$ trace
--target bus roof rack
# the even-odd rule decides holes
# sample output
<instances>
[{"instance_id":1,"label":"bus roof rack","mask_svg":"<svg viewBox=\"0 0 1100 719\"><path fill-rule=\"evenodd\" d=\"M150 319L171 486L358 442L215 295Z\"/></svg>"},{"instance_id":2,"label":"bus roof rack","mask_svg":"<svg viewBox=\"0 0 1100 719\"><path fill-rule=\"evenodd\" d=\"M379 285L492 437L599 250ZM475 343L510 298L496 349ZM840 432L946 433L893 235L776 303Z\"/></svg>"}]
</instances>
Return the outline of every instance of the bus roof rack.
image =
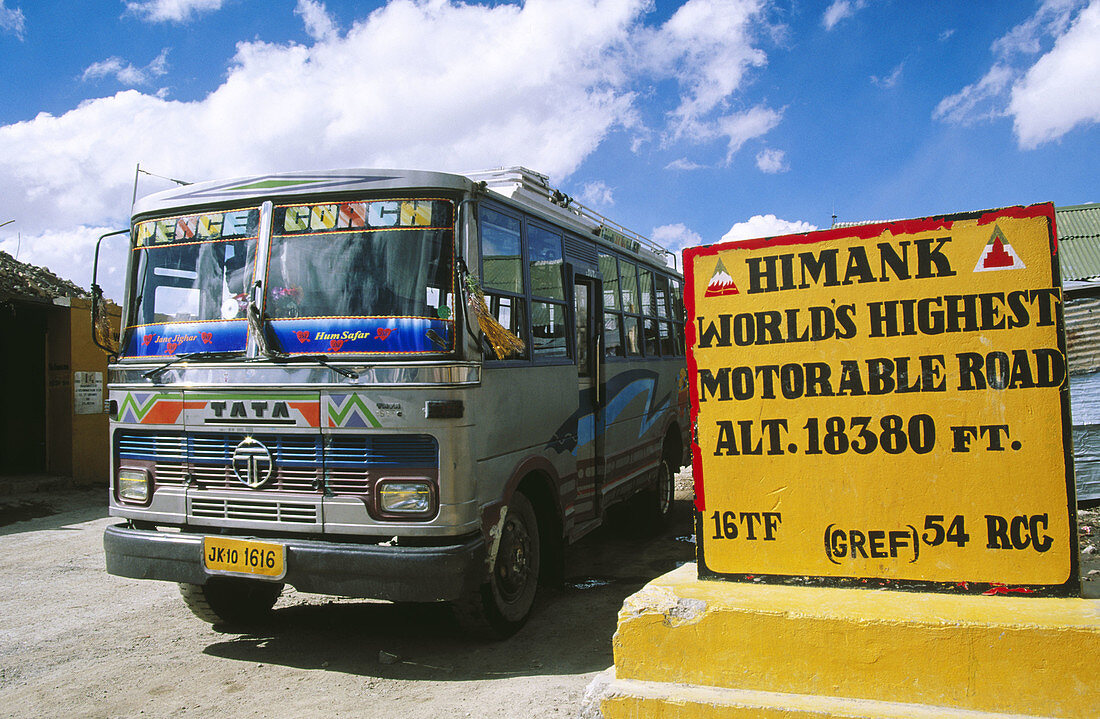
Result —
<instances>
[{"instance_id":1,"label":"bus roof rack","mask_svg":"<svg viewBox=\"0 0 1100 719\"><path fill-rule=\"evenodd\" d=\"M651 254L667 264L666 258L671 257L676 270L676 254L644 236L610 219L551 186L548 176L521 166L463 173L467 177L509 198L566 214L587 227L592 233L605 241L640 254Z\"/></svg>"}]
</instances>

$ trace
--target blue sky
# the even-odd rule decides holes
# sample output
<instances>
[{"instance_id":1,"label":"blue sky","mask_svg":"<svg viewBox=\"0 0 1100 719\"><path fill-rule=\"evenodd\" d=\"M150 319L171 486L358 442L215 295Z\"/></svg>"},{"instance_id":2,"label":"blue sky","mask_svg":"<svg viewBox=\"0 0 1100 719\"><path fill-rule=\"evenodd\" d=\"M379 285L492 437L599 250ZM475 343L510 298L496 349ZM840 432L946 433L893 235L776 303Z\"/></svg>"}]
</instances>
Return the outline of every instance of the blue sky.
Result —
<instances>
[{"instance_id":1,"label":"blue sky","mask_svg":"<svg viewBox=\"0 0 1100 719\"><path fill-rule=\"evenodd\" d=\"M1010 0L976 3L887 0L688 0L539 0L508 2L297 0L0 0L0 223L0 248L88 287L95 238L127 223L137 163L154 174L194 181L283 170L359 167L402 167L456 171L523 165L550 175L555 186L617 221L670 247L828 227L834 214L842 221L905 218L1047 201L1062 205L1100 201L1096 188L1100 151L1100 0ZM125 251L106 252L101 285L119 298ZM141 176L139 196L169 187L164 179Z\"/></svg>"}]
</instances>

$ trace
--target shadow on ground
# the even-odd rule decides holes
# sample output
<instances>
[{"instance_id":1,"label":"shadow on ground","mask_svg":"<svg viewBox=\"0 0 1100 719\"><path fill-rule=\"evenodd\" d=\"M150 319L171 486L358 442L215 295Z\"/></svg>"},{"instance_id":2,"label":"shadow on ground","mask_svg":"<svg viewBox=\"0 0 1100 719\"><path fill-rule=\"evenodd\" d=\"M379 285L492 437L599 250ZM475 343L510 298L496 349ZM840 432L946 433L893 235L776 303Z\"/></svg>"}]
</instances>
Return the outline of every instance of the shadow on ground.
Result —
<instances>
[{"instance_id":1,"label":"shadow on ground","mask_svg":"<svg viewBox=\"0 0 1100 719\"><path fill-rule=\"evenodd\" d=\"M448 681L459 681L555 674L577 674L602 670L613 664L611 640L622 601L650 580L694 559L690 501L679 500L668 528L655 537L643 538L615 524L602 528L568 550L565 581L560 588L543 590L530 622L513 638L497 642L478 641L461 634L444 605L396 605L387 603L290 595L291 605L276 609L273 620L262 632L230 636L205 648L206 654L239 661L320 669L367 677Z\"/></svg>"},{"instance_id":2,"label":"shadow on ground","mask_svg":"<svg viewBox=\"0 0 1100 719\"><path fill-rule=\"evenodd\" d=\"M105 493L101 488L91 487L17 495L7 495L0 497L0 536L27 531L49 530L106 517L108 513Z\"/></svg>"}]
</instances>

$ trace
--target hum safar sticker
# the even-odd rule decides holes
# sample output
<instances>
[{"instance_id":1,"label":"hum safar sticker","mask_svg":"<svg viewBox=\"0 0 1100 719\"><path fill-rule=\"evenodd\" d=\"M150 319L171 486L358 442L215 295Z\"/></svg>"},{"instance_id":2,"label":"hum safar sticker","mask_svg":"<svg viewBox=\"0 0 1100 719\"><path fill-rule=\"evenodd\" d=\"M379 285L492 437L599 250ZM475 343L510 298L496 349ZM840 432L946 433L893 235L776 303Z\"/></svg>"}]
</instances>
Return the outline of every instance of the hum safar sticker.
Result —
<instances>
[{"instance_id":1,"label":"hum safar sticker","mask_svg":"<svg viewBox=\"0 0 1100 719\"><path fill-rule=\"evenodd\" d=\"M685 250L691 349L689 365L696 440L694 451L700 576L713 578L809 581L960 591L1014 591L1052 594L1076 593L1077 556L1071 509L1074 504L1068 413L1068 391L1053 206L1047 204L722 244Z\"/></svg>"}]
</instances>

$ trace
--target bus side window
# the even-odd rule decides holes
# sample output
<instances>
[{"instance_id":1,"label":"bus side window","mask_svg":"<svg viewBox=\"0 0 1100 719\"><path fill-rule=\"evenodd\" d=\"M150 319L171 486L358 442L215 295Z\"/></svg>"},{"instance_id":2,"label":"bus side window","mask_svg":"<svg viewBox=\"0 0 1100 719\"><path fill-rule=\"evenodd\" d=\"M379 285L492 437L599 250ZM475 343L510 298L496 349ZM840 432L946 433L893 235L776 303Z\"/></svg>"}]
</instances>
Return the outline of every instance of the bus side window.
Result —
<instances>
[{"instance_id":1,"label":"bus side window","mask_svg":"<svg viewBox=\"0 0 1100 719\"><path fill-rule=\"evenodd\" d=\"M661 321L660 326L660 348L662 356L671 357L677 355L677 345L671 323Z\"/></svg>"},{"instance_id":2,"label":"bus side window","mask_svg":"<svg viewBox=\"0 0 1100 719\"><path fill-rule=\"evenodd\" d=\"M624 325L624 344L627 356L637 356L642 354L642 339L641 321L639 318L627 315L623 317Z\"/></svg>"},{"instance_id":3,"label":"bus side window","mask_svg":"<svg viewBox=\"0 0 1100 719\"><path fill-rule=\"evenodd\" d=\"M536 358L561 358L568 357L565 306L561 304L532 300L532 325L533 353Z\"/></svg>"},{"instance_id":4,"label":"bus side window","mask_svg":"<svg viewBox=\"0 0 1100 719\"><path fill-rule=\"evenodd\" d=\"M625 356L625 352L622 342L621 336L620 317L614 313L605 313L604 318L604 328L603 335L604 353L606 357L620 357Z\"/></svg>"},{"instance_id":5,"label":"bus side window","mask_svg":"<svg viewBox=\"0 0 1100 719\"><path fill-rule=\"evenodd\" d=\"M630 315L638 315L641 311L637 273L637 267L632 263L620 259L619 266L620 285L623 311L623 335L625 351L627 356L638 356L642 355L643 340L642 321L640 317Z\"/></svg>"},{"instance_id":6,"label":"bus side window","mask_svg":"<svg viewBox=\"0 0 1100 719\"><path fill-rule=\"evenodd\" d=\"M486 293L486 303L493 317L507 330L523 340L525 347L530 347L530 340L525 330L525 320L526 316L524 299L510 296L492 293ZM492 360L498 359L486 340L482 343L484 359ZM504 358L505 359L524 359L527 354L526 348L522 354Z\"/></svg>"},{"instance_id":7,"label":"bus side window","mask_svg":"<svg viewBox=\"0 0 1100 719\"><path fill-rule=\"evenodd\" d=\"M658 273L655 278L655 296L657 307L657 316L661 318L666 319L670 317L668 306L669 296L669 278Z\"/></svg>"},{"instance_id":8,"label":"bus side window","mask_svg":"<svg viewBox=\"0 0 1100 719\"><path fill-rule=\"evenodd\" d=\"M635 265L620 259L620 274L622 305L623 311L637 315L640 311L638 295L638 289L636 269Z\"/></svg>"},{"instance_id":9,"label":"bus side window","mask_svg":"<svg viewBox=\"0 0 1100 719\"><path fill-rule=\"evenodd\" d=\"M625 348L622 341L621 314L619 273L617 259L614 255L600 253L598 257L600 272L603 279L603 337L604 355L608 357L625 356Z\"/></svg>"},{"instance_id":10,"label":"bus side window","mask_svg":"<svg viewBox=\"0 0 1100 719\"><path fill-rule=\"evenodd\" d=\"M527 221L527 256L530 285L532 320L532 352L534 359L567 358L569 354L563 270L564 264L561 234L539 226Z\"/></svg>"},{"instance_id":11,"label":"bus side window","mask_svg":"<svg viewBox=\"0 0 1100 719\"><path fill-rule=\"evenodd\" d=\"M685 316L682 291L680 281L674 279L671 282L671 316L673 320L680 322L685 322Z\"/></svg>"},{"instance_id":12,"label":"bus side window","mask_svg":"<svg viewBox=\"0 0 1100 719\"><path fill-rule=\"evenodd\" d=\"M656 314L656 297L653 271L639 266L638 272L641 301L640 312L647 317L643 319L644 333L644 352L647 357L658 357L660 354L657 322L653 318Z\"/></svg>"},{"instance_id":13,"label":"bus side window","mask_svg":"<svg viewBox=\"0 0 1100 719\"><path fill-rule=\"evenodd\" d=\"M658 335L658 323L649 317L644 320L644 334L645 354L649 357L658 357L660 354Z\"/></svg>"},{"instance_id":14,"label":"bus side window","mask_svg":"<svg viewBox=\"0 0 1100 719\"><path fill-rule=\"evenodd\" d=\"M682 291L680 280L671 279L670 304L671 317L673 320L673 331L675 339L676 353L681 356L686 355L685 326L684 328L685 316Z\"/></svg>"},{"instance_id":15,"label":"bus side window","mask_svg":"<svg viewBox=\"0 0 1100 719\"><path fill-rule=\"evenodd\" d=\"M527 310L524 297L525 291L521 234L521 223L519 219L482 206L479 210L482 271L481 281L487 305L492 315L501 325L524 341L525 347L530 348L530 335L527 329ZM485 359L498 359L486 341L482 345ZM523 355L505 359L526 359L529 355L529 349L525 349Z\"/></svg>"}]
</instances>

